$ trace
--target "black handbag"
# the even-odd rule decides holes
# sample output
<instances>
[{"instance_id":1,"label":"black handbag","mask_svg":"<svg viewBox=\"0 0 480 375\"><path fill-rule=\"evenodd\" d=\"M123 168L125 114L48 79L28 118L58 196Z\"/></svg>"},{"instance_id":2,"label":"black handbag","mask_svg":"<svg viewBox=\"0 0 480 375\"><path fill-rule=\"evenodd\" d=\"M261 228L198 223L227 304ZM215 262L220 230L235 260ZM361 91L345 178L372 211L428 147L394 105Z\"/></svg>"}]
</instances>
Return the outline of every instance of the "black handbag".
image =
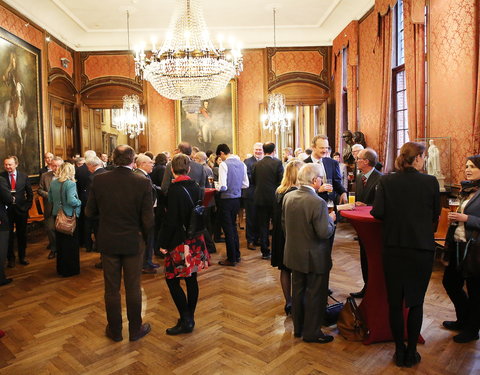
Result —
<instances>
[{"instance_id":1,"label":"black handbag","mask_svg":"<svg viewBox=\"0 0 480 375\"><path fill-rule=\"evenodd\" d=\"M458 263L457 264L461 267L463 276L466 277L475 277L480 276L480 253L479 232L475 230L471 239L466 244L462 259L458 259ZM460 258L461 257L457 249L457 257Z\"/></svg>"},{"instance_id":2,"label":"black handbag","mask_svg":"<svg viewBox=\"0 0 480 375\"><path fill-rule=\"evenodd\" d=\"M195 205L190 194L186 188L183 185L182 187L188 196L193 208L192 209L190 215L189 222L188 226L184 229L186 233L186 238L189 239L195 238L195 237L203 232L205 228L204 223L204 214L205 208L202 204L202 199L198 200Z\"/></svg>"},{"instance_id":3,"label":"black handbag","mask_svg":"<svg viewBox=\"0 0 480 375\"><path fill-rule=\"evenodd\" d=\"M337 323L340 312L343 309L344 305L342 302L340 302L330 295L329 297L336 303L328 304L327 305L325 313L323 325L327 327L330 326L334 325Z\"/></svg>"}]
</instances>

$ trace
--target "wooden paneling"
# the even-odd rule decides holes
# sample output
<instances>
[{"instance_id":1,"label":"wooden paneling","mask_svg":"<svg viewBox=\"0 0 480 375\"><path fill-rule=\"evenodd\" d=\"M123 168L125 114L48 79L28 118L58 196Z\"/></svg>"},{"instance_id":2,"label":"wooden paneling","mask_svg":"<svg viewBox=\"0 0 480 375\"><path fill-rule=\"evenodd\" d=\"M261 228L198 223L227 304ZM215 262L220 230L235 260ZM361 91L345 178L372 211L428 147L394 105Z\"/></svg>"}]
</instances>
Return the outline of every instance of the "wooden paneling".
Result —
<instances>
[{"instance_id":1,"label":"wooden paneling","mask_svg":"<svg viewBox=\"0 0 480 375\"><path fill-rule=\"evenodd\" d=\"M102 153L103 149L102 139L101 118L101 110L91 110L93 113L92 139L92 149L96 151L98 154Z\"/></svg>"},{"instance_id":2,"label":"wooden paneling","mask_svg":"<svg viewBox=\"0 0 480 375\"><path fill-rule=\"evenodd\" d=\"M90 137L90 122L89 109L86 105L82 105L81 110L81 123L80 132L81 146L82 154L86 151L90 149L91 142Z\"/></svg>"},{"instance_id":3,"label":"wooden paneling","mask_svg":"<svg viewBox=\"0 0 480 375\"><path fill-rule=\"evenodd\" d=\"M50 125L53 141L53 153L57 156L67 159L73 156L75 148L75 128L74 105L70 103L67 103L60 99L52 96L49 97L50 106Z\"/></svg>"}]
</instances>

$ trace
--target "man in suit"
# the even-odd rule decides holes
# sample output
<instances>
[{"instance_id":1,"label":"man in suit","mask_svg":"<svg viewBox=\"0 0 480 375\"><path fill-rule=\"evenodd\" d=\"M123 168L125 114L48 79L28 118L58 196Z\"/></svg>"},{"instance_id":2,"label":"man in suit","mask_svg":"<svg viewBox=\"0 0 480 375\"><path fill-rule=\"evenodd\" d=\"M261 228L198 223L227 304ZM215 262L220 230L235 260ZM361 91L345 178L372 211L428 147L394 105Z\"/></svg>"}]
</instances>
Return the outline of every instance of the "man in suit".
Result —
<instances>
[{"instance_id":1,"label":"man in suit","mask_svg":"<svg viewBox=\"0 0 480 375\"><path fill-rule=\"evenodd\" d=\"M108 324L106 328L106 336L115 341L122 341L122 321L120 288L122 272L125 286L127 314L129 322L129 341L136 341L150 332L151 328L149 323L142 324L141 312L142 308L141 273L145 243L154 224L152 194L151 183L147 179L132 172L135 154L134 150L129 145L121 145L116 148L113 154L113 160L116 167L113 171L95 176L90 191L86 212L89 217L99 217L98 248L101 249L105 284L105 303Z\"/></svg>"},{"instance_id":2,"label":"man in suit","mask_svg":"<svg viewBox=\"0 0 480 375\"><path fill-rule=\"evenodd\" d=\"M254 200L255 185L252 180L252 171L255 164L263 158L264 154L263 149L263 145L260 141L254 144L253 151L253 155L249 158L245 159L244 162L247 168L247 173L249 181L249 186L247 189L243 189L242 193L246 214L246 230L247 248L250 250L256 250L255 244L259 242L259 236L257 216Z\"/></svg>"},{"instance_id":3,"label":"man in suit","mask_svg":"<svg viewBox=\"0 0 480 375\"><path fill-rule=\"evenodd\" d=\"M9 189L8 184L5 178L0 176L0 286L6 285L12 282L12 278L8 278L6 277L4 268L7 257L7 253L9 236L9 230L10 230L8 217L7 206L12 203L12 196Z\"/></svg>"},{"instance_id":4,"label":"man in suit","mask_svg":"<svg viewBox=\"0 0 480 375\"><path fill-rule=\"evenodd\" d=\"M205 182L207 179L205 171L202 165L192 160L190 162L190 170L188 174L189 177L198 183L201 188L205 188ZM165 173L163 179L161 187L163 194L167 195L169 187L173 178L171 167L171 162L169 162L166 167ZM186 154L191 160L192 149L191 145L187 142L181 142L178 146L179 153Z\"/></svg>"},{"instance_id":5,"label":"man in suit","mask_svg":"<svg viewBox=\"0 0 480 375\"><path fill-rule=\"evenodd\" d=\"M33 193L28 176L24 173L17 170L18 160L17 156L8 156L4 160L4 167L5 171L1 174L5 179L12 196L12 203L8 207L8 213L10 229L9 235L8 254L8 267L13 268L15 265L15 256L13 247L14 243L14 229L16 234L17 240L19 263L23 265L28 265L29 263L25 258L26 253L27 235L27 226L28 214L33 202Z\"/></svg>"},{"instance_id":6,"label":"man in suit","mask_svg":"<svg viewBox=\"0 0 480 375\"><path fill-rule=\"evenodd\" d=\"M355 197L356 199L355 206L370 206L374 203L376 187L382 175L375 167L378 161L377 154L374 150L370 148L365 149L361 149L356 155L356 166L359 172L356 178L356 190ZM365 294L366 286L368 279L368 266L364 244L359 239L362 276L365 284L361 291L349 294L355 298L363 298Z\"/></svg>"},{"instance_id":7,"label":"man in suit","mask_svg":"<svg viewBox=\"0 0 480 375\"><path fill-rule=\"evenodd\" d=\"M51 183L55 177L55 174L58 169L63 163L63 159L59 157L54 157L50 164L50 171L42 174L40 179L39 186L37 192L43 199L44 207L44 224L47 235L49 242L49 246L46 248L50 248L50 252L47 259L53 259L56 255L55 227L54 219L52 215L52 205L48 199L48 192L50 188Z\"/></svg>"},{"instance_id":8,"label":"man in suit","mask_svg":"<svg viewBox=\"0 0 480 375\"><path fill-rule=\"evenodd\" d=\"M154 164L153 160L145 154L138 154L135 160L136 168L134 172L140 176L149 180L151 187L152 195L153 209L157 208L157 193L156 188L151 179L150 174L152 173ZM145 274L153 274L157 273L156 269L160 266L153 262L154 232L152 227L152 230L148 237L145 250L143 268L142 272Z\"/></svg>"},{"instance_id":9,"label":"man in suit","mask_svg":"<svg viewBox=\"0 0 480 375\"><path fill-rule=\"evenodd\" d=\"M252 181L255 185L254 202L257 214L261 248L262 255L262 259L270 259L269 238L269 230L270 222L273 217L273 209L275 201L275 191L280 184L283 176L283 166L281 160L275 158L275 144L271 142L263 143L264 158L255 164L252 171Z\"/></svg>"},{"instance_id":10,"label":"man in suit","mask_svg":"<svg viewBox=\"0 0 480 375\"><path fill-rule=\"evenodd\" d=\"M54 159L54 155L52 153L48 152L47 151L44 155L44 159L45 165L39 171L39 176L43 175L42 174L47 172L51 170L51 166L50 165L53 159Z\"/></svg>"},{"instance_id":11,"label":"man in suit","mask_svg":"<svg viewBox=\"0 0 480 375\"><path fill-rule=\"evenodd\" d=\"M79 232L79 242L81 247L85 246L87 241L86 240L87 235L86 231L85 224L86 217L84 213L87 202L88 196L88 191L91 181L90 176L91 174L86 164L86 161L97 156L95 151L91 150L87 150L84 154L84 158L85 162L81 165L77 167L77 161L75 168L75 176L77 187L78 196L82 203L81 209L81 213L77 220Z\"/></svg>"},{"instance_id":12,"label":"man in suit","mask_svg":"<svg viewBox=\"0 0 480 375\"><path fill-rule=\"evenodd\" d=\"M332 266L330 238L334 232L335 213L328 213L327 203L316 194L322 184L323 176L323 171L320 165L318 163L303 165L298 174L298 181L301 186L298 190L293 191L286 195L283 202L282 223L285 232L284 265L292 270L292 314L295 337L302 337L305 342L327 343L332 341L333 337L324 334L321 330L327 303L329 273Z\"/></svg>"},{"instance_id":13,"label":"man in suit","mask_svg":"<svg viewBox=\"0 0 480 375\"><path fill-rule=\"evenodd\" d=\"M323 184L318 191L320 197L326 201L331 200L337 203L337 197L340 204L347 203L348 201L346 191L342 184L340 169L338 162L328 157L329 147L328 137L324 135L316 135L312 141L312 154L303 161L306 163L317 163L321 166L324 178L331 180L332 185L327 184Z\"/></svg>"}]
</instances>

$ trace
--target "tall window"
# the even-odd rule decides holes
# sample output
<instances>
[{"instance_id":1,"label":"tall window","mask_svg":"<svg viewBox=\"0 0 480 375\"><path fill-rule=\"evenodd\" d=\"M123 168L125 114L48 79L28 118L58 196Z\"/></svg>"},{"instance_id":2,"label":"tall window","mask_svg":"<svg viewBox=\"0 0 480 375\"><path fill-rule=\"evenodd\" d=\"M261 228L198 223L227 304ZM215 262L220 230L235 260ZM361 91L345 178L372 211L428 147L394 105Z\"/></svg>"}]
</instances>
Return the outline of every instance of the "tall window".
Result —
<instances>
[{"instance_id":1,"label":"tall window","mask_svg":"<svg viewBox=\"0 0 480 375\"><path fill-rule=\"evenodd\" d=\"M405 74L404 51L404 28L403 5L403 0L399 0L395 6L394 11L393 40L392 79L393 131L393 141L395 149L397 155L403 144L409 141L408 130L408 111Z\"/></svg>"}]
</instances>

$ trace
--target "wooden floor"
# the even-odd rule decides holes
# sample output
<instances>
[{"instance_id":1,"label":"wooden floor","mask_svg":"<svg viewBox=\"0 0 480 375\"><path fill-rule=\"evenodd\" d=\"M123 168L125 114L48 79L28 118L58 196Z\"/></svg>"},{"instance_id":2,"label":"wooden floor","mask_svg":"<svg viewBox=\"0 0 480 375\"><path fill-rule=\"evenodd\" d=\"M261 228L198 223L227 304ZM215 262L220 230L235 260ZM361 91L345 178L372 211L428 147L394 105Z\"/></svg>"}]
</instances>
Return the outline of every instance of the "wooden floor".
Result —
<instances>
[{"instance_id":1,"label":"wooden floor","mask_svg":"<svg viewBox=\"0 0 480 375\"><path fill-rule=\"evenodd\" d=\"M242 242L242 263L234 268L224 268L214 264L225 255L224 245L219 245L219 253L213 255L211 268L199 275L200 297L196 315L196 327L192 334L173 337L165 335L165 329L176 323L177 313L170 297L162 274L143 275L144 321L152 323L152 332L142 340L132 343L128 342L128 332L124 323L124 341L115 344L104 336L105 321L102 272L92 267L98 259L98 254L81 252L81 276L65 279L56 276L54 260L47 260L46 241L40 230L32 233L28 249L30 266L19 266L6 272L15 279L12 284L0 288L0 329L6 330L6 336L0 340L0 374L16 375L71 374L333 374L393 374L402 373L435 374L480 374L480 342L456 345L452 340L453 333L441 328L441 321L454 318L453 309L441 285L442 266L437 262L426 298L424 323L422 333L427 343L418 347L423 359L415 369L398 369L392 363L393 343L381 343L368 346L344 340L334 328L325 330L335 336L334 342L328 345L308 344L293 337L291 318L284 315L283 308L284 303L278 280L279 272L260 258L260 251L248 251ZM335 292L335 296L344 300L348 294L361 288L357 242L353 241L354 233L348 224L342 224L337 231L334 253L334 265L331 275L331 287Z\"/></svg>"}]
</instances>

